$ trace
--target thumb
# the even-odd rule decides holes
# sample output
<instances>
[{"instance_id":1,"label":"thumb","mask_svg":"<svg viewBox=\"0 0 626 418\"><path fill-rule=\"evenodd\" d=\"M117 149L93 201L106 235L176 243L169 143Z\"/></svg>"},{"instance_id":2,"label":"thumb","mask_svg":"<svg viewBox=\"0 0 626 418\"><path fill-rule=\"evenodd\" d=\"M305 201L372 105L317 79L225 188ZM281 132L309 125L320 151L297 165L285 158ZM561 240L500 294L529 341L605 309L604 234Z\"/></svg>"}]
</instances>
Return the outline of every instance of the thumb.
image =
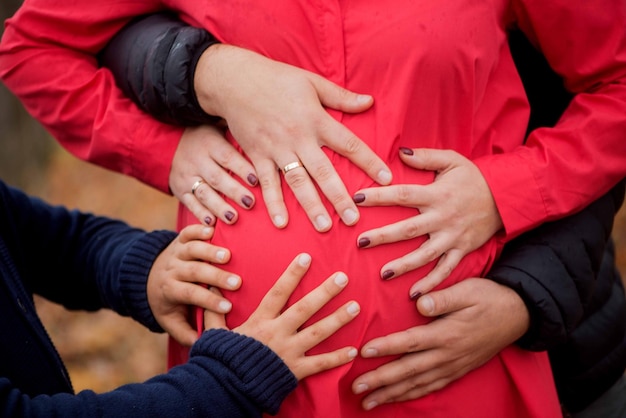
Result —
<instances>
[{"instance_id":1,"label":"thumb","mask_svg":"<svg viewBox=\"0 0 626 418\"><path fill-rule=\"evenodd\" d=\"M373 97L369 95L354 93L331 82L321 77L317 77L313 83L318 95L320 102L326 107L348 113L357 113L362 112L370 108L373 104Z\"/></svg>"},{"instance_id":2,"label":"thumb","mask_svg":"<svg viewBox=\"0 0 626 418\"><path fill-rule=\"evenodd\" d=\"M439 172L444 171L455 165L458 155L456 152L449 150L445 150L421 148L413 149L405 148L401 148L400 153L400 157L405 164L416 169L418 169Z\"/></svg>"},{"instance_id":3,"label":"thumb","mask_svg":"<svg viewBox=\"0 0 626 418\"><path fill-rule=\"evenodd\" d=\"M462 290L462 282L442 290L434 291L420 297L417 301L417 308L420 313L421 314L427 317L437 317L457 311L467 307L471 305L468 295Z\"/></svg>"}]
</instances>

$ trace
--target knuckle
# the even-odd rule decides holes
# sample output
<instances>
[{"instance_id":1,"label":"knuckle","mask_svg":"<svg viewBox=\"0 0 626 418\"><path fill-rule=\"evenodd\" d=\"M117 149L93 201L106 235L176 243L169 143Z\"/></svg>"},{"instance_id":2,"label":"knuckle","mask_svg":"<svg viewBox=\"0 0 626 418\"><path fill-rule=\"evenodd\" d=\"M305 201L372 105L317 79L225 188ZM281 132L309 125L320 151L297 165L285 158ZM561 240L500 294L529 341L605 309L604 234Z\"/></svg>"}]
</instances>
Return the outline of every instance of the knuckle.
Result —
<instances>
[{"instance_id":1,"label":"knuckle","mask_svg":"<svg viewBox=\"0 0 626 418\"><path fill-rule=\"evenodd\" d=\"M344 149L347 154L353 154L357 153L361 150L362 146L362 141L357 137L353 135L349 135L345 140L344 145Z\"/></svg>"},{"instance_id":2,"label":"knuckle","mask_svg":"<svg viewBox=\"0 0 626 418\"><path fill-rule=\"evenodd\" d=\"M413 194L410 186L408 185L399 185L397 188L397 198L398 204L402 205L406 205L410 203L411 203Z\"/></svg>"}]
</instances>

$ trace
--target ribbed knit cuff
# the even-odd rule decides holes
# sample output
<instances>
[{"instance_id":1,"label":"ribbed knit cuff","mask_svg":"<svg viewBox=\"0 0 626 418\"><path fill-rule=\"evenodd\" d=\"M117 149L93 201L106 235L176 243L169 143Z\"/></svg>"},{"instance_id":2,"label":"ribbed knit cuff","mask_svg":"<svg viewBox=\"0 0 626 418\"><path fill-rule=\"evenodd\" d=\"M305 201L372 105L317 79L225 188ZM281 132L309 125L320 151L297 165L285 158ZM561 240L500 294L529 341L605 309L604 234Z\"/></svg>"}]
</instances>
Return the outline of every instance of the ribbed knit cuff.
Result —
<instances>
[{"instance_id":1,"label":"ribbed knit cuff","mask_svg":"<svg viewBox=\"0 0 626 418\"><path fill-rule=\"evenodd\" d=\"M205 332L192 348L190 353L191 357L199 355L212 357L226 365L237 377L242 387L242 392L247 393L250 398L266 412L273 414L277 412L282 402L297 386L297 380L283 361L267 346L252 338L221 329L214 329Z\"/></svg>"},{"instance_id":2,"label":"ribbed knit cuff","mask_svg":"<svg viewBox=\"0 0 626 418\"><path fill-rule=\"evenodd\" d=\"M150 270L156 258L169 244L177 235L172 231L154 231L145 235L134 243L122 260L122 264L120 268L120 288L127 313L134 319L154 332L164 332L157 322L149 306L147 296L147 281Z\"/></svg>"}]
</instances>

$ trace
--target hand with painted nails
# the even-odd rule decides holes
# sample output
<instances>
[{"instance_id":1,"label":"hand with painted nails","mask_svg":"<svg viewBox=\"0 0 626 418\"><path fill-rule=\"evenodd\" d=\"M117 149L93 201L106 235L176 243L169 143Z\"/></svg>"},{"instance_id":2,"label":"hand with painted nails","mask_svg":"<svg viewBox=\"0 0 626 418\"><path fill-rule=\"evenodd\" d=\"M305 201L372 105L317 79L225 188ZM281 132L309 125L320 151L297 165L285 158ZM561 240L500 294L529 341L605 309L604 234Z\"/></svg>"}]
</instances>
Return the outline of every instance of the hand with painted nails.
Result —
<instances>
[{"instance_id":1,"label":"hand with painted nails","mask_svg":"<svg viewBox=\"0 0 626 418\"><path fill-rule=\"evenodd\" d=\"M213 236L214 228L196 224L185 227L176 238L155 260L148 276L147 289L148 302L155 318L162 328L183 345L190 346L197 340L197 333L188 321L191 306L198 306L222 316L231 310L232 304L220 295L210 291L206 286L211 286L219 289L236 290L241 286L241 278L214 265L227 263L230 259L230 250L205 242Z\"/></svg>"},{"instance_id":2,"label":"hand with painted nails","mask_svg":"<svg viewBox=\"0 0 626 418\"><path fill-rule=\"evenodd\" d=\"M305 353L333 334L357 316L360 310L358 303L354 301L348 302L331 314L315 323L302 328L303 324L332 299L340 293L348 283L348 277L342 272L334 273L320 285L284 311L287 301L310 266L311 258L308 254L300 254L291 263L262 300L257 308L244 323L237 327L233 331L256 339L269 347L283 360L299 381L306 377L347 363L355 358L359 351L354 347L344 347L333 351L315 355L307 356ZM218 328L226 328L224 318L206 311L204 319L205 329Z\"/></svg>"},{"instance_id":3,"label":"hand with painted nails","mask_svg":"<svg viewBox=\"0 0 626 418\"><path fill-rule=\"evenodd\" d=\"M470 278L442 290L434 291L417 299L417 308L421 314L435 319L430 323L369 341L361 348L361 355L367 358L403 354L400 358L360 376L353 382L352 389L355 394L367 394L362 401L362 405L367 411L385 403L404 401L419 398L444 387L485 363L504 348L517 340L529 329L529 315L526 305L516 292L489 279Z\"/></svg>"},{"instance_id":4,"label":"hand with painted nails","mask_svg":"<svg viewBox=\"0 0 626 418\"><path fill-rule=\"evenodd\" d=\"M387 263L381 268L381 277L391 279L425 265L434 260L439 260L431 272L412 286L409 293L412 299L426 293L445 280L465 255L480 247L503 227L502 221L489 188L479 169L469 160L452 150L410 149L402 148L400 152L401 160L410 167L420 170L436 171L435 181L428 185L413 185L405 184L365 189L357 192L353 198L361 206L375 206L398 205L419 209L418 214L402 221L364 232L357 239L357 246L367 248L428 235L428 239L411 253Z\"/></svg>"},{"instance_id":5,"label":"hand with painted nails","mask_svg":"<svg viewBox=\"0 0 626 418\"><path fill-rule=\"evenodd\" d=\"M299 203L303 207L316 230L323 232L331 228L331 219L316 189L316 183L346 225L353 225L359 220L359 213L346 188L322 148L327 147L344 156L362 169L379 184L390 184L391 172L383 161L361 140L328 113L327 108L349 113L359 113L367 110L374 104L371 96L352 93L315 74L265 57L254 52L230 45L216 44L207 49L200 58L194 76L195 92L201 107L209 114L219 116L225 119L233 136L254 165L269 215L274 225L281 229L288 224L288 216L281 190L281 171ZM284 167L298 167L288 171Z\"/></svg>"},{"instance_id":6,"label":"hand with painted nails","mask_svg":"<svg viewBox=\"0 0 626 418\"><path fill-rule=\"evenodd\" d=\"M250 209L255 203L253 194L243 185L232 176L237 176L250 186L256 186L258 182L254 168L224 137L224 132L217 127L211 126L200 126L185 129L175 153L169 178L169 186L174 196L193 213L196 218L205 225L214 225L218 218L228 225L236 222L238 215L237 210L223 198L224 195L244 209Z\"/></svg>"}]
</instances>

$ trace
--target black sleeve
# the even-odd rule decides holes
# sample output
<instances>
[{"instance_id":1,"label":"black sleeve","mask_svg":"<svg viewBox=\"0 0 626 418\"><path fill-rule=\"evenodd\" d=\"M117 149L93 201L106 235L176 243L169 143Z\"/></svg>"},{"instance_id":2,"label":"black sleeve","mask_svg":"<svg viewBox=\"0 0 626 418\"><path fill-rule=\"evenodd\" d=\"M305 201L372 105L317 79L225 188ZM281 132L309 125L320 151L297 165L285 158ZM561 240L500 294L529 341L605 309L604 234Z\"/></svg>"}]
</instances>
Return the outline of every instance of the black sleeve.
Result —
<instances>
[{"instance_id":1,"label":"black sleeve","mask_svg":"<svg viewBox=\"0 0 626 418\"><path fill-rule=\"evenodd\" d=\"M131 22L116 35L99 55L100 64L112 72L120 89L142 109L162 122L179 125L190 126L208 123L215 123L219 118L209 115L202 110L198 102L193 85L195 68L202 52L217 41L208 31L187 25L170 13L159 13L140 17Z\"/></svg>"}]
</instances>

